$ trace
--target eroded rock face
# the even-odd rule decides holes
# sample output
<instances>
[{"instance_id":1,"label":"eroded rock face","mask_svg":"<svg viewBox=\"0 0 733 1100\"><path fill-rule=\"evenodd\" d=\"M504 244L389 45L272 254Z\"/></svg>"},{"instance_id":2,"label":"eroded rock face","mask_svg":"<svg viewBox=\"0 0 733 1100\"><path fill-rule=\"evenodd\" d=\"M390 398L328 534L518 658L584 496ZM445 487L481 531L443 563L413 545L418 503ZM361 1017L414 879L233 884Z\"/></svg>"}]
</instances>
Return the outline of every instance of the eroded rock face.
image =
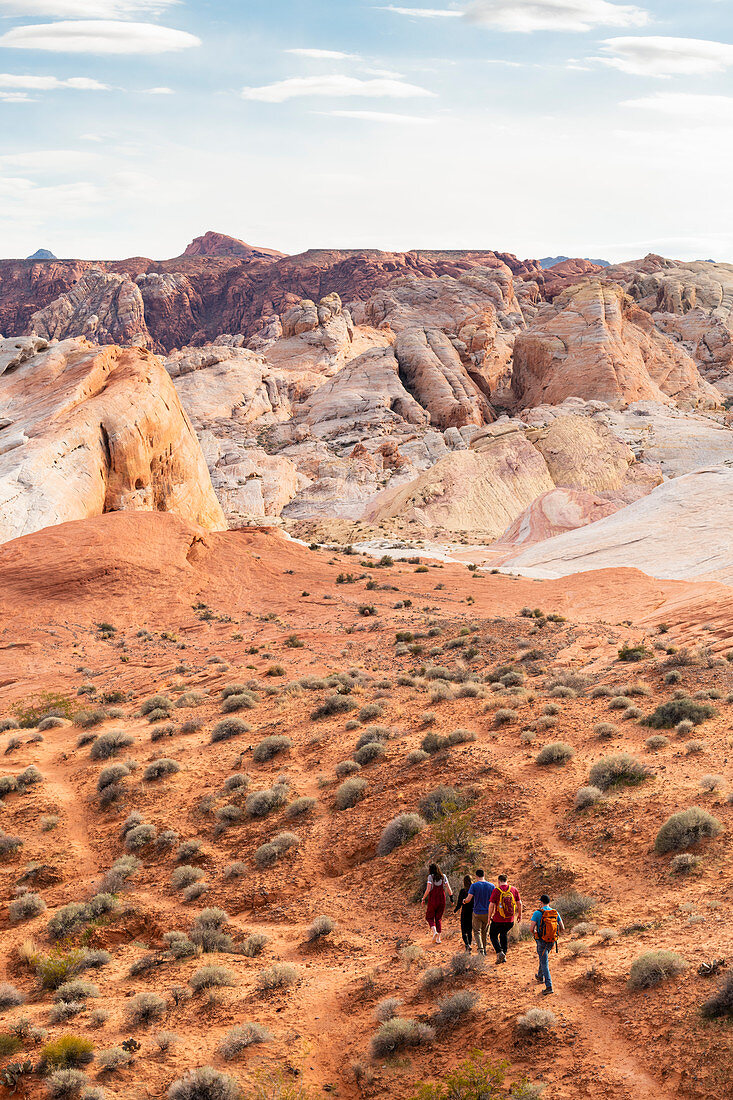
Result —
<instances>
[{"instance_id":1,"label":"eroded rock face","mask_svg":"<svg viewBox=\"0 0 733 1100\"><path fill-rule=\"evenodd\" d=\"M492 551L507 550L507 556L561 534L581 528L613 514L625 505L626 501L608 499L582 490L565 488L557 488L537 497L506 530L492 547Z\"/></svg>"},{"instance_id":2,"label":"eroded rock face","mask_svg":"<svg viewBox=\"0 0 733 1100\"><path fill-rule=\"evenodd\" d=\"M581 416L568 415L555 418L546 429L528 436L543 456L555 484L563 488L588 490L597 493L619 490L628 479L629 473L635 462L634 452L618 439L608 427Z\"/></svg>"},{"instance_id":3,"label":"eroded rock face","mask_svg":"<svg viewBox=\"0 0 733 1100\"><path fill-rule=\"evenodd\" d=\"M395 342L395 354L399 365L400 377L405 387L429 413L433 424L442 429L470 424L482 425L493 420L493 413L487 399L469 375L453 345L445 334L436 329L410 328L400 332Z\"/></svg>"},{"instance_id":4,"label":"eroded rock face","mask_svg":"<svg viewBox=\"0 0 733 1100\"><path fill-rule=\"evenodd\" d=\"M694 406L714 406L720 402L720 394L702 379L694 363L682 349L658 331L651 316L632 303L619 286L592 279L559 295L552 306L542 307L532 327L518 335L515 345L512 390L518 402L526 408L544 403L560 404L569 396L600 400L617 406L633 401L650 400Z\"/></svg>"},{"instance_id":5,"label":"eroded rock face","mask_svg":"<svg viewBox=\"0 0 733 1100\"><path fill-rule=\"evenodd\" d=\"M208 529L225 529L224 517L213 490L199 443L165 370L156 358L140 348L94 347L84 340L66 341L44 349L31 339L31 354L24 358L17 341L0 341L0 361L6 352L13 356L0 378L0 462L0 542L62 522L119 510L168 511Z\"/></svg>"},{"instance_id":6,"label":"eroded rock face","mask_svg":"<svg viewBox=\"0 0 733 1100\"><path fill-rule=\"evenodd\" d=\"M100 269L92 269L84 274L78 283L47 306L32 315L30 323L31 331L44 338L62 340L72 337L83 337L98 344L123 344L148 348L152 343L145 320L145 309L142 295L136 283L126 276L104 272Z\"/></svg>"},{"instance_id":7,"label":"eroded rock face","mask_svg":"<svg viewBox=\"0 0 733 1100\"><path fill-rule=\"evenodd\" d=\"M447 456L404 487L386 490L367 512L367 519L375 523L396 518L417 522L427 528L475 533L484 538L496 538L540 495L555 488L543 458L519 430L484 438L483 448L456 452Z\"/></svg>"}]
</instances>

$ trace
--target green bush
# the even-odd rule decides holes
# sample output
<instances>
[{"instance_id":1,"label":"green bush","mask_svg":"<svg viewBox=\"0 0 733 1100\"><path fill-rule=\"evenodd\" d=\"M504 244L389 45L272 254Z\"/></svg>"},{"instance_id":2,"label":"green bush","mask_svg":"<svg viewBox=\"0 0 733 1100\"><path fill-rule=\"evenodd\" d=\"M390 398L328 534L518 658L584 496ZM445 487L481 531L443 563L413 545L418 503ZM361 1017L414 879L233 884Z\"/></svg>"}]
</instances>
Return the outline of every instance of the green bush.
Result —
<instances>
[{"instance_id":1,"label":"green bush","mask_svg":"<svg viewBox=\"0 0 733 1100\"><path fill-rule=\"evenodd\" d=\"M351 699L344 695L337 694L327 697L325 701L311 713L311 720L317 720L349 712L356 709L356 703Z\"/></svg>"},{"instance_id":2,"label":"green bush","mask_svg":"<svg viewBox=\"0 0 733 1100\"><path fill-rule=\"evenodd\" d=\"M644 990L652 988L665 980L678 976L687 968L687 962L675 952L667 950L653 950L642 954L633 961L630 971L629 984L632 989L639 990Z\"/></svg>"},{"instance_id":3,"label":"green bush","mask_svg":"<svg viewBox=\"0 0 733 1100\"><path fill-rule=\"evenodd\" d=\"M601 759L591 769L589 776L589 784L605 791L616 785L635 785L647 779L650 774L646 766L627 753L617 753Z\"/></svg>"},{"instance_id":4,"label":"green bush","mask_svg":"<svg viewBox=\"0 0 733 1100\"><path fill-rule=\"evenodd\" d=\"M212 744L225 741L249 732L251 732L251 727L241 719L234 717L220 720L213 728L210 739Z\"/></svg>"},{"instance_id":5,"label":"green bush","mask_svg":"<svg viewBox=\"0 0 733 1100\"><path fill-rule=\"evenodd\" d=\"M384 1058L406 1049L432 1043L434 1039L434 1030L428 1026L411 1019L394 1017L381 1024L371 1041L371 1050L374 1058Z\"/></svg>"},{"instance_id":6,"label":"green bush","mask_svg":"<svg viewBox=\"0 0 733 1100\"><path fill-rule=\"evenodd\" d=\"M644 719L643 724L656 729L667 729L675 727L681 721L688 721L698 725L711 718L717 713L711 705L698 702L688 697L673 699L661 704L649 715Z\"/></svg>"},{"instance_id":7,"label":"green bush","mask_svg":"<svg viewBox=\"0 0 733 1100\"><path fill-rule=\"evenodd\" d=\"M535 759L537 764L542 765L562 765L568 762L575 754L574 748L566 743L560 742L556 742L547 745L542 748Z\"/></svg>"},{"instance_id":8,"label":"green bush","mask_svg":"<svg viewBox=\"0 0 733 1100\"><path fill-rule=\"evenodd\" d=\"M704 838L714 838L722 832L723 827L719 820L707 811L696 806L671 815L659 830L655 842L655 851L660 854L681 850L696 844Z\"/></svg>"},{"instance_id":9,"label":"green bush","mask_svg":"<svg viewBox=\"0 0 733 1100\"><path fill-rule=\"evenodd\" d=\"M421 814L426 821L430 822L455 811L464 809L468 803L468 799L455 788L441 784L424 796L419 803L419 809Z\"/></svg>"},{"instance_id":10,"label":"green bush","mask_svg":"<svg viewBox=\"0 0 733 1100\"><path fill-rule=\"evenodd\" d=\"M345 810L354 806L365 797L366 790L368 785L366 780L358 776L354 776L345 780L337 789L335 795L335 808L338 810Z\"/></svg>"},{"instance_id":11,"label":"green bush","mask_svg":"<svg viewBox=\"0 0 733 1100\"><path fill-rule=\"evenodd\" d=\"M641 643L634 645L624 644L618 651L618 660L625 662L638 662L643 660L651 655L650 651L642 644Z\"/></svg>"},{"instance_id":12,"label":"green bush","mask_svg":"<svg viewBox=\"0 0 733 1100\"><path fill-rule=\"evenodd\" d=\"M42 1065L58 1069L73 1068L90 1063L93 1058L94 1043L90 1040L84 1037L71 1034L66 1034L46 1044L40 1052L40 1060Z\"/></svg>"},{"instance_id":13,"label":"green bush","mask_svg":"<svg viewBox=\"0 0 733 1100\"><path fill-rule=\"evenodd\" d=\"M252 754L253 759L258 763L263 763L268 761L278 754L292 748L292 742L290 738L282 735L271 735L260 741L254 748Z\"/></svg>"}]
</instances>

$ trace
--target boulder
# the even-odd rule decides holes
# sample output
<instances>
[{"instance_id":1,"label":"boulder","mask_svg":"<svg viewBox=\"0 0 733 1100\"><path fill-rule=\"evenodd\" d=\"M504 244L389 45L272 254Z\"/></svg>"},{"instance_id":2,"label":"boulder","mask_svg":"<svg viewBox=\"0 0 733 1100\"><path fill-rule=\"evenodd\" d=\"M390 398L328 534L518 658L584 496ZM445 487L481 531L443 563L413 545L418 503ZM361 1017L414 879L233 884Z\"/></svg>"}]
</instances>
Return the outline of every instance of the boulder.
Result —
<instances>
[{"instance_id":1,"label":"boulder","mask_svg":"<svg viewBox=\"0 0 733 1100\"><path fill-rule=\"evenodd\" d=\"M62 340L71 337L84 337L98 344L122 344L150 348L153 343L145 321L145 309L142 295L136 283L127 275L105 272L98 268L92 268L83 275L76 284L45 307L32 314L30 325L31 331L44 338Z\"/></svg>"},{"instance_id":2,"label":"boulder","mask_svg":"<svg viewBox=\"0 0 733 1100\"><path fill-rule=\"evenodd\" d=\"M493 420L493 412L486 398L469 375L453 345L444 333L435 329L411 328L399 333L395 343L395 353L399 365L400 375L405 387L430 414L431 422L442 429L470 424L482 425Z\"/></svg>"},{"instance_id":3,"label":"boulder","mask_svg":"<svg viewBox=\"0 0 733 1100\"><path fill-rule=\"evenodd\" d=\"M16 358L0 377L0 470L0 542L56 524L113 511L169 511L186 520L212 530L226 529L224 517L213 490L200 445L163 366L153 355L140 348L97 347L81 339L66 341L25 357L18 355L17 341L0 341L0 357L10 352Z\"/></svg>"}]
</instances>

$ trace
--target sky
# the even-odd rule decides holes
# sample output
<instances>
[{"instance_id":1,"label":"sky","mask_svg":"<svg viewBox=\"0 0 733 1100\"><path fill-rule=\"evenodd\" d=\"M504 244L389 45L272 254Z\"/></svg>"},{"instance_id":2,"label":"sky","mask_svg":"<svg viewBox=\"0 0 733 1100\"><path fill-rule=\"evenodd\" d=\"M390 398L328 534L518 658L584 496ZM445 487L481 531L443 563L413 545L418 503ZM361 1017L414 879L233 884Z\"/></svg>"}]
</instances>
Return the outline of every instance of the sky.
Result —
<instances>
[{"instance_id":1,"label":"sky","mask_svg":"<svg viewBox=\"0 0 733 1100\"><path fill-rule=\"evenodd\" d=\"M733 259L733 0L395 0L0 0L0 256L21 258L44 246L63 258L176 257L192 238L210 229L290 253L313 248L490 248L527 258L563 254L622 260L656 252L682 259Z\"/></svg>"}]
</instances>

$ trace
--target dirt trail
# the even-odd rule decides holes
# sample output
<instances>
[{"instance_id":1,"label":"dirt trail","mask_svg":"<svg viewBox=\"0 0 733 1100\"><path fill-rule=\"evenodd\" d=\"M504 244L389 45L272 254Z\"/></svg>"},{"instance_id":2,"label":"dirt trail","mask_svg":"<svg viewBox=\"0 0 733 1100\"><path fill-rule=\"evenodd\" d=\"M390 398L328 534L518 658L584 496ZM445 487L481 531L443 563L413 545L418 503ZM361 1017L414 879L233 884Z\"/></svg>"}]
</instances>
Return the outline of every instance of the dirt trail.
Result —
<instances>
[{"instance_id":1,"label":"dirt trail","mask_svg":"<svg viewBox=\"0 0 733 1100\"><path fill-rule=\"evenodd\" d=\"M79 883L87 881L100 873L100 865L89 838L86 812L78 793L70 781L70 769L64 758L66 754L62 746L69 746L69 732L66 727L47 731L44 735L44 741L38 745L38 764L44 776L44 789L48 796L58 802L65 819L65 836L68 856L72 858L76 869L75 880Z\"/></svg>"}]
</instances>

